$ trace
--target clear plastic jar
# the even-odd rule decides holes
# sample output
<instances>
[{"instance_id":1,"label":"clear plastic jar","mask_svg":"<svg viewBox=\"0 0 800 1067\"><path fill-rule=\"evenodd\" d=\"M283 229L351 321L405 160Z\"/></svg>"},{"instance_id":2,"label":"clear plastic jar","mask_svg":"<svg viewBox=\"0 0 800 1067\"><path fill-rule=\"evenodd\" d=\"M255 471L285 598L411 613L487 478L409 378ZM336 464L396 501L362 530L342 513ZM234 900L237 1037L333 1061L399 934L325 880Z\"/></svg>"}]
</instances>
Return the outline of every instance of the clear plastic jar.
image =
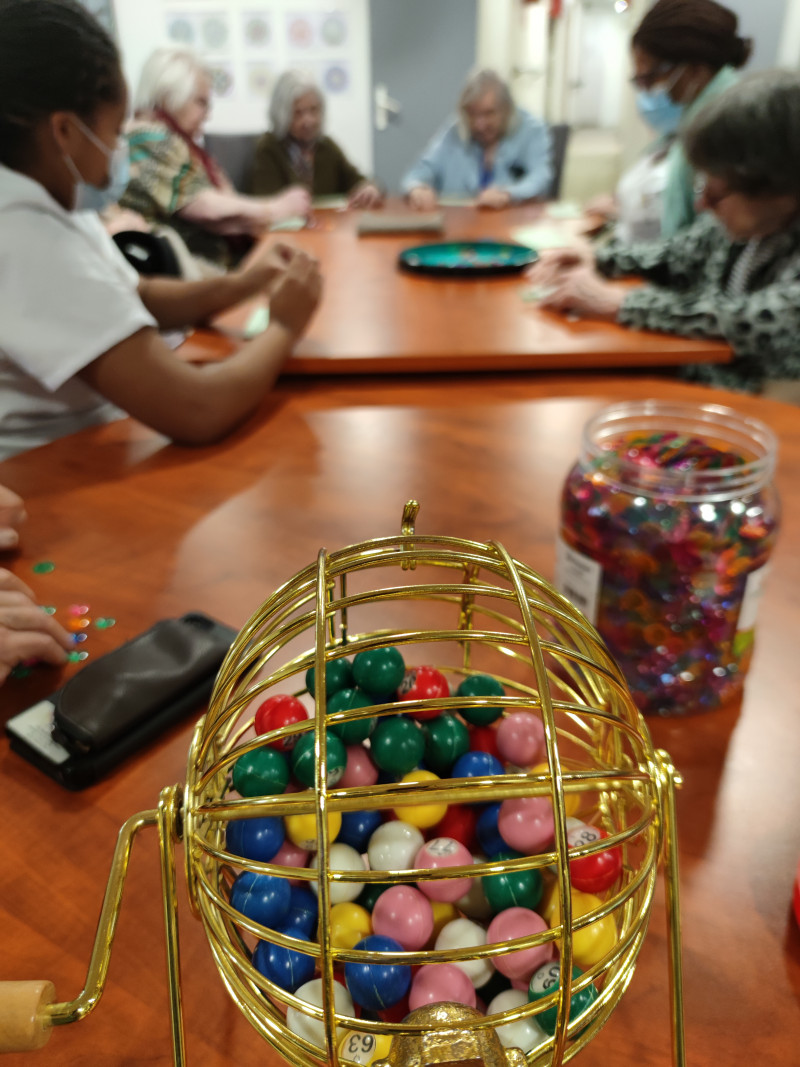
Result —
<instances>
[{"instance_id":1,"label":"clear plastic jar","mask_svg":"<svg viewBox=\"0 0 800 1067\"><path fill-rule=\"evenodd\" d=\"M644 712L678 716L716 707L740 695L753 651L756 610L779 525L779 500L772 482L778 444L771 430L759 421L717 405L683 405L652 400L608 406L584 428L581 455L564 484L555 584L595 625L624 672L637 706Z\"/></svg>"}]
</instances>

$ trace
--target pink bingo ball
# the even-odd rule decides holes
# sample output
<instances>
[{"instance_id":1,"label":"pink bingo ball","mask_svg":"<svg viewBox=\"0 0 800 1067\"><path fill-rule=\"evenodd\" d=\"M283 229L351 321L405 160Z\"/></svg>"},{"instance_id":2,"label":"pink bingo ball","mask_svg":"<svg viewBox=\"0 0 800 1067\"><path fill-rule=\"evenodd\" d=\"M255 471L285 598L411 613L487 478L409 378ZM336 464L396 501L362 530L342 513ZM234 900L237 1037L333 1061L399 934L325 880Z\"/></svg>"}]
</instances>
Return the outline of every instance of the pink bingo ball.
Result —
<instances>
[{"instance_id":1,"label":"pink bingo ball","mask_svg":"<svg viewBox=\"0 0 800 1067\"><path fill-rule=\"evenodd\" d=\"M451 867L472 865L472 856L466 846L452 838L438 837L426 842L417 852L414 863L415 868L436 870ZM420 880L417 884L422 893L431 900L453 902L457 900L469 891L473 878L464 877L442 880Z\"/></svg>"},{"instance_id":2,"label":"pink bingo ball","mask_svg":"<svg viewBox=\"0 0 800 1067\"><path fill-rule=\"evenodd\" d=\"M270 862L277 865L292 867L306 867L310 853L296 845L287 835L282 846L274 856ZM291 879L291 883L304 884L309 884L301 879Z\"/></svg>"},{"instance_id":3,"label":"pink bingo ball","mask_svg":"<svg viewBox=\"0 0 800 1067\"><path fill-rule=\"evenodd\" d=\"M417 889L410 885L395 885L386 890L377 898L372 913L372 927L375 934L392 937L408 952L423 948L429 941L433 932L434 922L433 910L430 901Z\"/></svg>"},{"instance_id":4,"label":"pink bingo ball","mask_svg":"<svg viewBox=\"0 0 800 1067\"><path fill-rule=\"evenodd\" d=\"M344 788L373 785L377 781L379 773L369 754L368 750L361 744L346 746L346 762L345 769L338 783L339 787Z\"/></svg>"},{"instance_id":5,"label":"pink bingo ball","mask_svg":"<svg viewBox=\"0 0 800 1067\"><path fill-rule=\"evenodd\" d=\"M544 751L545 743L544 727L539 717L532 712L516 711L502 718L496 730L496 743L501 759L521 767L530 767L539 761Z\"/></svg>"},{"instance_id":6,"label":"pink bingo ball","mask_svg":"<svg viewBox=\"0 0 800 1067\"><path fill-rule=\"evenodd\" d=\"M523 797L504 800L501 804L497 824L500 835L510 848L529 855L544 851L552 845L554 838L554 820L551 800L546 797Z\"/></svg>"},{"instance_id":7,"label":"pink bingo ball","mask_svg":"<svg viewBox=\"0 0 800 1067\"><path fill-rule=\"evenodd\" d=\"M487 945L505 943L515 939L529 936L546 931L548 926L544 919L537 913L529 909L521 907L513 907L500 912L491 922L487 931ZM496 969L510 979L529 979L536 969L552 958L552 942L492 958Z\"/></svg>"},{"instance_id":8,"label":"pink bingo ball","mask_svg":"<svg viewBox=\"0 0 800 1067\"><path fill-rule=\"evenodd\" d=\"M473 1008L476 1008L476 993L471 981L458 967L449 963L423 965L413 978L408 999L409 1011L426 1005L449 1001L463 1004Z\"/></svg>"}]
</instances>

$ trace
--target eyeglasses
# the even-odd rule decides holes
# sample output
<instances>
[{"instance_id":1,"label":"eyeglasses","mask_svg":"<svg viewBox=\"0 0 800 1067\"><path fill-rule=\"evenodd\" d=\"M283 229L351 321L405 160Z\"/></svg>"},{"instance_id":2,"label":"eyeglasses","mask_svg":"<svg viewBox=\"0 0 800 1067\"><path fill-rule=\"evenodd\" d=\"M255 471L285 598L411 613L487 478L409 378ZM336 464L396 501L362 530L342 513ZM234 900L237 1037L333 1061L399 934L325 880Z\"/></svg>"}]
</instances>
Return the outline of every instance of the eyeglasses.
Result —
<instances>
[{"instance_id":1,"label":"eyeglasses","mask_svg":"<svg viewBox=\"0 0 800 1067\"><path fill-rule=\"evenodd\" d=\"M736 192L717 178L706 176L699 176L694 183L694 197L696 201L700 201L711 210Z\"/></svg>"},{"instance_id":2,"label":"eyeglasses","mask_svg":"<svg viewBox=\"0 0 800 1067\"><path fill-rule=\"evenodd\" d=\"M640 89L649 89L665 76L669 71L673 69L672 65L668 63L661 63L650 71L645 73L633 75L630 79L631 84Z\"/></svg>"}]
</instances>

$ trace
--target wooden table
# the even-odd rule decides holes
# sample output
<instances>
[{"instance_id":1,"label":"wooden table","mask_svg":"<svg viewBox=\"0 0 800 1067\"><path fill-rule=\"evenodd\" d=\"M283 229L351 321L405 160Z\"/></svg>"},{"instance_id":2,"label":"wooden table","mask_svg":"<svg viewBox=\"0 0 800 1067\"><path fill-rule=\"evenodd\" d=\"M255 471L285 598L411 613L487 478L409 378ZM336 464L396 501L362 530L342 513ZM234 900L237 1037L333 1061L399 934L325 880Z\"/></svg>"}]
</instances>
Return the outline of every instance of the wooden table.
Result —
<instances>
[{"instance_id":1,"label":"wooden table","mask_svg":"<svg viewBox=\"0 0 800 1067\"><path fill-rule=\"evenodd\" d=\"M531 204L496 213L461 207L445 207L446 233L442 236L399 235L359 237L356 231L358 212L324 211L317 213L315 228L284 236L320 259L325 279L324 301L285 372L295 374L336 374L529 369L570 369L671 366L688 363L729 361L731 349L724 343L633 331L615 324L586 321L568 321L561 315L541 310L521 298L526 285L519 275L487 279L446 279L402 272L396 265L400 250L429 240L513 239L516 229L533 225L562 230L567 241L573 238L577 223L546 218L543 207ZM184 348L189 358L218 358L232 351L231 340L199 330ZM251 302L219 317L219 327L241 332L257 304Z\"/></svg>"},{"instance_id":2,"label":"wooden table","mask_svg":"<svg viewBox=\"0 0 800 1067\"><path fill-rule=\"evenodd\" d=\"M800 435L797 409L772 402L644 379L479 376L468 381L446 376L419 382L346 380L322 390L303 380L280 383L268 413L219 446L193 450L174 447L131 421L89 430L0 465L0 480L25 495L30 513L22 551L10 565L60 611L78 600L118 622L114 630L92 631L87 647L95 656L162 617L199 607L239 627L271 590L313 559L320 545L333 548L398 530L402 504L412 496L422 503L417 530L502 541L514 555L551 577L560 484L577 451L583 422L608 401L657 395L680 400L722 402L765 419L781 437L778 481L784 500L783 530L761 611L757 651L743 704L682 721L651 720L653 739L671 753L686 782L678 797L688 1061L694 1067L796 1063L800 1037L800 934L790 914L792 883L800 851L796 812L800 806L800 738L795 658L800 616L800 494L797 487ZM81 989L117 829L131 813L154 806L162 786L183 780L191 726L188 721L121 768L113 777L81 794L67 794L0 743L4 796L0 978L52 978L59 999L70 999ZM156 842L153 833L136 844L104 1000L86 1022L58 1030L37 1060L9 1055L3 1065L169 1064L170 1049ZM280 1064L230 1001L217 977L201 927L190 915L181 889L181 934L188 1063L212 1067ZM585 1067L667 1067L670 1061L665 927L661 889L632 985L607 1027L576 1062ZM59 674L42 668L0 690L4 718L55 688ZM47 558L57 565L50 575L32 574L32 563Z\"/></svg>"}]
</instances>

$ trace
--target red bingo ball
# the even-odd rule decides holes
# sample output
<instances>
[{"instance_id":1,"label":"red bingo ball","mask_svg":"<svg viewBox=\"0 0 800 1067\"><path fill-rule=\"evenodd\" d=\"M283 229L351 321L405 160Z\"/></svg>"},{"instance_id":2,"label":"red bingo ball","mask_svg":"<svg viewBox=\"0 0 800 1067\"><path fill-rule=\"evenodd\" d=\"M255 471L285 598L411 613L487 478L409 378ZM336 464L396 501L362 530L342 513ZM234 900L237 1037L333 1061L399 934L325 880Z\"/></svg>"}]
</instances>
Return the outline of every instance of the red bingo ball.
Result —
<instances>
[{"instance_id":1,"label":"red bingo ball","mask_svg":"<svg viewBox=\"0 0 800 1067\"><path fill-rule=\"evenodd\" d=\"M440 837L451 838L459 842L471 850L475 842L475 832L479 812L474 806L462 805L450 805L442 819L431 832L432 837Z\"/></svg>"},{"instance_id":2,"label":"red bingo ball","mask_svg":"<svg viewBox=\"0 0 800 1067\"><path fill-rule=\"evenodd\" d=\"M616 846L600 852L570 860L570 876L573 887L582 891L595 894L610 888L618 879L622 871L622 857L620 847ZM574 819L566 835L570 849L609 837L604 829L584 824Z\"/></svg>"},{"instance_id":3,"label":"red bingo ball","mask_svg":"<svg viewBox=\"0 0 800 1067\"><path fill-rule=\"evenodd\" d=\"M478 726L470 728L469 745L470 751L485 751L499 760L501 759L497 744L497 729L491 726Z\"/></svg>"},{"instance_id":4,"label":"red bingo ball","mask_svg":"<svg viewBox=\"0 0 800 1067\"><path fill-rule=\"evenodd\" d=\"M288 694L277 694L267 698L256 711L254 723L256 733L260 735L307 720L308 712L300 700ZM297 740L298 733L269 742L269 746L285 752L292 748Z\"/></svg>"},{"instance_id":5,"label":"red bingo ball","mask_svg":"<svg viewBox=\"0 0 800 1067\"><path fill-rule=\"evenodd\" d=\"M407 669L404 677L397 691L397 701L403 701L446 698L450 696L449 684L443 674L435 668L428 666L421 666ZM420 720L432 719L442 713L442 707L435 707L427 710L414 710L407 713L413 717Z\"/></svg>"}]
</instances>

